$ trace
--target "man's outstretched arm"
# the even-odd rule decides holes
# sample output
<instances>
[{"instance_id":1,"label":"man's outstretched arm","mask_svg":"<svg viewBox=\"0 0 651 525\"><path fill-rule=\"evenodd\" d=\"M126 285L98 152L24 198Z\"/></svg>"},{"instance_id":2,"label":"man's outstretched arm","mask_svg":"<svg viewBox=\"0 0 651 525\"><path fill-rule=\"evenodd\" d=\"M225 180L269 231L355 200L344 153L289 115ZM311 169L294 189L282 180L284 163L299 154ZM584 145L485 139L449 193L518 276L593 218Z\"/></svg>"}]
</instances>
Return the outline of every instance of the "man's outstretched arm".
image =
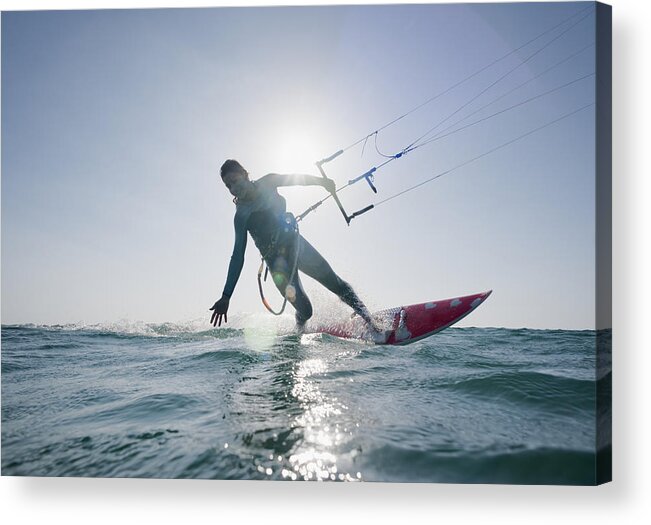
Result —
<instances>
[{"instance_id":1,"label":"man's outstretched arm","mask_svg":"<svg viewBox=\"0 0 651 525\"><path fill-rule=\"evenodd\" d=\"M222 319L227 323L227 312L229 307L229 303L242 270L244 263L244 258L247 241L247 233L245 224L243 219L236 214L234 222L235 224L235 240L234 247L229 266L227 278L221 298L209 309L213 311L211 318L211 323L214 326L221 326Z\"/></svg>"},{"instance_id":2,"label":"man's outstretched arm","mask_svg":"<svg viewBox=\"0 0 651 525\"><path fill-rule=\"evenodd\" d=\"M335 184L332 179L310 175L302 174L281 174L271 173L261 178L260 181L273 187L290 186L323 186L329 193L333 193L337 190Z\"/></svg>"}]
</instances>

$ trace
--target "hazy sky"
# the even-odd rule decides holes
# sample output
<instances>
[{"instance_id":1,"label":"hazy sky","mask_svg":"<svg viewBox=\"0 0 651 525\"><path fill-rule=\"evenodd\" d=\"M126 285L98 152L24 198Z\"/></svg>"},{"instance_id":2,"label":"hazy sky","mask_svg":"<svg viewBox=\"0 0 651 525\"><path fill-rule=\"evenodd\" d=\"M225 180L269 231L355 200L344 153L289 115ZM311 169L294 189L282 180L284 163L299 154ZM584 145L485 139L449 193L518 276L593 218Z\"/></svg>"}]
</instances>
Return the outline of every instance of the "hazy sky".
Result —
<instances>
[{"instance_id":1,"label":"hazy sky","mask_svg":"<svg viewBox=\"0 0 651 525\"><path fill-rule=\"evenodd\" d=\"M270 172L317 174L314 162L357 140L585 8L592 3L512 4L21 12L2 13L2 323L110 322L123 319L159 322L209 317L208 309L221 294L232 249L234 204L219 178L219 167L226 158L237 158L256 178ZM346 225L331 200L301 224L302 232L374 309L492 290L494 295L461 325L548 328L594 328L594 106L385 204ZM350 212L379 201L594 101L594 76L417 150L376 172L377 197L363 182L340 194ZM445 123L443 128L582 49L577 55L468 119L467 123L594 72L594 16L590 15ZM380 133L377 146L384 153L395 153L462 106L569 26L569 22ZM231 314L262 311L255 278L260 256L250 242L245 266L231 303ZM382 162L370 140L362 158L359 146L325 167L339 185ZM290 210L299 213L324 194L320 188L283 189ZM303 280L316 308L330 300L308 277ZM268 282L267 293L277 305L282 300Z\"/></svg>"}]
</instances>

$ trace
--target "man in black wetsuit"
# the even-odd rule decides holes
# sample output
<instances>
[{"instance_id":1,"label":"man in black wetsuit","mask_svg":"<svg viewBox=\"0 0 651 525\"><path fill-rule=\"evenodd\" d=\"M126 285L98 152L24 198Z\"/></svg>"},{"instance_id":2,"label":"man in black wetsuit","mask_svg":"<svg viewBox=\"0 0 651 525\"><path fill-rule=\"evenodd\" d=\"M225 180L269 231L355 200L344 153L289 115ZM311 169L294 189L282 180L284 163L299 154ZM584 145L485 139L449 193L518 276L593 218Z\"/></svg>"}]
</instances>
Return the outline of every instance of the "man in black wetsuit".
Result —
<instances>
[{"instance_id":1,"label":"man in black wetsuit","mask_svg":"<svg viewBox=\"0 0 651 525\"><path fill-rule=\"evenodd\" d=\"M277 187L299 185L304 186L317 185L322 186L331 193L335 193L335 184L331 179L307 175L291 175L269 174L255 181L250 180L247 172L236 160L227 160L221 167L222 180L234 198L236 209L234 221L235 231L235 244L229 266L227 280L221 297L212 307L211 323L215 326L227 321L229 302L243 267L248 231L269 267L275 284L280 292L295 307L297 328L301 332L306 322L312 315L312 306L303 288L297 271L292 272L296 260L297 269L316 280L335 294L369 324L373 331L377 331L366 306L358 297L350 285L340 278L316 249L305 239L291 228L287 228L286 200L277 192Z\"/></svg>"}]
</instances>

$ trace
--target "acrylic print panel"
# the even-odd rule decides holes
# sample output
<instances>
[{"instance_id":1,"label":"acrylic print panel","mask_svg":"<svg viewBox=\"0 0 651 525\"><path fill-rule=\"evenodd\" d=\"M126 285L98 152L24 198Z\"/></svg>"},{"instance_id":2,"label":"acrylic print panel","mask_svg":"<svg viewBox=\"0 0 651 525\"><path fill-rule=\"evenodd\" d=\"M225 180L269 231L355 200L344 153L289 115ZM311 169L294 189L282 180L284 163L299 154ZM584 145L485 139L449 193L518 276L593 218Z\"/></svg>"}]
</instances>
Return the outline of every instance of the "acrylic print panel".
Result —
<instances>
[{"instance_id":1,"label":"acrylic print panel","mask_svg":"<svg viewBox=\"0 0 651 525\"><path fill-rule=\"evenodd\" d=\"M17 12L2 14L2 475L591 485L610 480L610 7L592 2Z\"/></svg>"}]
</instances>

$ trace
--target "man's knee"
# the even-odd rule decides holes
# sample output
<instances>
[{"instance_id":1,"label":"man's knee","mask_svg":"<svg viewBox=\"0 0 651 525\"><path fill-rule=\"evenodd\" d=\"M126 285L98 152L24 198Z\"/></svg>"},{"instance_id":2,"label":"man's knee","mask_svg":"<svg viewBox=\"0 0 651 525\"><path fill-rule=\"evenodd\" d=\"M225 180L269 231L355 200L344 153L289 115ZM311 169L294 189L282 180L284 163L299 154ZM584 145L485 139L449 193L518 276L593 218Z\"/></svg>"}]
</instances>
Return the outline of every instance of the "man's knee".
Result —
<instances>
[{"instance_id":1,"label":"man's knee","mask_svg":"<svg viewBox=\"0 0 651 525\"><path fill-rule=\"evenodd\" d=\"M296 286L289 285L287 290L291 292L287 294L287 298L294 307L296 311L296 319L298 324L303 324L313 316L313 309L310 300L305 294L300 285Z\"/></svg>"},{"instance_id":2,"label":"man's knee","mask_svg":"<svg viewBox=\"0 0 651 525\"><path fill-rule=\"evenodd\" d=\"M313 310L311 304L309 303L300 305L300 309L296 304L296 320L298 324L304 324L311 318L313 314Z\"/></svg>"}]
</instances>

